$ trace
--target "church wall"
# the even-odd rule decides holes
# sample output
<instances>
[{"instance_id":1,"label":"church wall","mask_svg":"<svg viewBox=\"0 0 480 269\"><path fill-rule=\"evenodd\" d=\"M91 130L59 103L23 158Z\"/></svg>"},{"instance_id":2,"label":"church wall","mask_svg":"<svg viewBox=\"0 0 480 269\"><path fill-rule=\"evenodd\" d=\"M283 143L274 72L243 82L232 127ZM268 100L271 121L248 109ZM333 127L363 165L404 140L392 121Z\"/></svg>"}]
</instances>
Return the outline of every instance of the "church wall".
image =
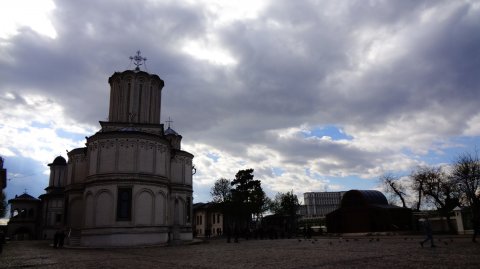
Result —
<instances>
[{"instance_id":1,"label":"church wall","mask_svg":"<svg viewBox=\"0 0 480 269\"><path fill-rule=\"evenodd\" d=\"M174 204L174 210L173 214L174 220L174 225L184 225L186 224L185 217L185 201L181 198L176 198Z\"/></svg>"},{"instance_id":2,"label":"church wall","mask_svg":"<svg viewBox=\"0 0 480 269\"><path fill-rule=\"evenodd\" d=\"M134 218L135 225L152 225L153 223L155 209L154 196L153 192L149 189L143 189L138 191L135 197L134 203L135 207L133 211L135 213Z\"/></svg>"},{"instance_id":3,"label":"church wall","mask_svg":"<svg viewBox=\"0 0 480 269\"><path fill-rule=\"evenodd\" d=\"M75 168L74 167L75 165L72 161L71 163L69 158L67 173L67 180L66 185L73 184L73 179L74 175L73 177L74 172L73 172Z\"/></svg>"},{"instance_id":4,"label":"church wall","mask_svg":"<svg viewBox=\"0 0 480 269\"><path fill-rule=\"evenodd\" d=\"M90 143L88 146L88 153L89 167L89 171L88 175L92 175L96 173L97 173L98 154L98 149L99 151L98 144L99 143Z\"/></svg>"},{"instance_id":5,"label":"church wall","mask_svg":"<svg viewBox=\"0 0 480 269\"><path fill-rule=\"evenodd\" d=\"M167 209L167 197L164 191L158 191L155 197L155 220L154 220L156 225L166 225Z\"/></svg>"},{"instance_id":6,"label":"church wall","mask_svg":"<svg viewBox=\"0 0 480 269\"><path fill-rule=\"evenodd\" d=\"M184 179L184 184L191 185L192 185L192 160L190 159L186 159L184 165L184 173L183 171Z\"/></svg>"},{"instance_id":7,"label":"church wall","mask_svg":"<svg viewBox=\"0 0 480 269\"><path fill-rule=\"evenodd\" d=\"M85 148L79 148L69 152L68 165L67 185L71 184L80 183L84 182L87 175L87 171L88 165L87 158L84 153Z\"/></svg>"},{"instance_id":8,"label":"church wall","mask_svg":"<svg viewBox=\"0 0 480 269\"><path fill-rule=\"evenodd\" d=\"M46 215L47 213L46 225L49 226L56 226L61 225L63 218L64 209L63 205L64 203L63 198L52 198L45 201L48 203L47 206L47 210Z\"/></svg>"},{"instance_id":9,"label":"church wall","mask_svg":"<svg viewBox=\"0 0 480 269\"><path fill-rule=\"evenodd\" d=\"M168 173L167 168L169 164L168 164L167 160L170 160L169 155L170 155L167 150L167 147L163 145L158 145L156 146L155 159L155 173L159 175L166 176Z\"/></svg>"},{"instance_id":10,"label":"church wall","mask_svg":"<svg viewBox=\"0 0 480 269\"><path fill-rule=\"evenodd\" d=\"M87 174L87 166L88 164L85 155L81 155L83 156L79 156L75 161L76 161L75 170L74 176L73 183L80 183L85 182Z\"/></svg>"},{"instance_id":11,"label":"church wall","mask_svg":"<svg viewBox=\"0 0 480 269\"><path fill-rule=\"evenodd\" d=\"M191 192L179 191L172 191L170 203L171 203L170 213L172 217L172 221L171 224L175 225L186 226L190 226L192 221L192 207L191 203L192 201Z\"/></svg>"},{"instance_id":12,"label":"church wall","mask_svg":"<svg viewBox=\"0 0 480 269\"><path fill-rule=\"evenodd\" d=\"M131 139L127 139L123 140L124 139L120 140L119 139L118 167L118 171L123 172L131 172L135 171L136 156L136 151L137 143Z\"/></svg>"},{"instance_id":13,"label":"church wall","mask_svg":"<svg viewBox=\"0 0 480 269\"><path fill-rule=\"evenodd\" d=\"M154 157L155 149L155 145L156 144L143 141L142 140L139 144L138 163L138 168L139 172L153 173L154 171L155 166Z\"/></svg>"},{"instance_id":14,"label":"church wall","mask_svg":"<svg viewBox=\"0 0 480 269\"><path fill-rule=\"evenodd\" d=\"M182 157L176 156L172 159L171 164L171 179L172 183L176 183L178 184L183 183L184 179L183 176L184 164L184 160Z\"/></svg>"},{"instance_id":15,"label":"church wall","mask_svg":"<svg viewBox=\"0 0 480 269\"><path fill-rule=\"evenodd\" d=\"M101 138L89 143L89 175L112 173L120 172L153 174L167 177L170 157L167 146L165 144L147 139L141 139L135 138L135 133L129 138L119 138L115 139L109 138L103 139ZM86 170L87 163L82 165L83 169L78 168L78 173ZM77 175L85 179L87 175ZM72 177L76 178L75 173Z\"/></svg>"},{"instance_id":16,"label":"church wall","mask_svg":"<svg viewBox=\"0 0 480 269\"><path fill-rule=\"evenodd\" d=\"M68 213L69 211L68 222L70 227L74 229L79 229L83 227L83 211L84 213L83 202L81 196L76 196L78 197L75 197L69 201L69 206Z\"/></svg>"},{"instance_id":17,"label":"church wall","mask_svg":"<svg viewBox=\"0 0 480 269\"><path fill-rule=\"evenodd\" d=\"M168 216L167 211L168 210L167 197L168 190L167 186L162 186L143 184L134 184L130 181L126 181L118 184L110 184L88 187L85 196L85 227L102 227L106 226L113 227L147 226L166 225ZM128 187L132 186L132 195L131 220L116 220L117 212L118 187Z\"/></svg>"},{"instance_id":18,"label":"church wall","mask_svg":"<svg viewBox=\"0 0 480 269\"><path fill-rule=\"evenodd\" d=\"M87 192L86 196L85 197L85 206L84 210L85 220L85 226L88 227L93 227L94 225L94 198L92 192Z\"/></svg>"},{"instance_id":19,"label":"church wall","mask_svg":"<svg viewBox=\"0 0 480 269\"><path fill-rule=\"evenodd\" d=\"M154 245L163 244L168 242L168 229L161 229L142 228L135 230L127 229L115 229L104 231L90 230L82 233L81 245L89 247L92 246L124 246L147 245Z\"/></svg>"},{"instance_id":20,"label":"church wall","mask_svg":"<svg viewBox=\"0 0 480 269\"><path fill-rule=\"evenodd\" d=\"M112 210L114 207L113 199L113 195L110 191L105 189L100 191L97 195L95 201L95 226L99 227L100 226L107 226L112 225L114 221L113 218L113 214Z\"/></svg>"},{"instance_id":21,"label":"church wall","mask_svg":"<svg viewBox=\"0 0 480 269\"><path fill-rule=\"evenodd\" d=\"M61 187L65 186L67 179L67 166L61 165L54 165L50 166L50 173L49 186L52 187Z\"/></svg>"},{"instance_id":22,"label":"church wall","mask_svg":"<svg viewBox=\"0 0 480 269\"><path fill-rule=\"evenodd\" d=\"M115 160L116 146L113 140L104 140L99 142L100 154L99 172L101 173L114 172L115 170Z\"/></svg>"},{"instance_id":23,"label":"church wall","mask_svg":"<svg viewBox=\"0 0 480 269\"><path fill-rule=\"evenodd\" d=\"M188 156L177 155L172 159L171 164L171 177L172 183L183 184L191 185L192 183L192 158Z\"/></svg>"}]
</instances>

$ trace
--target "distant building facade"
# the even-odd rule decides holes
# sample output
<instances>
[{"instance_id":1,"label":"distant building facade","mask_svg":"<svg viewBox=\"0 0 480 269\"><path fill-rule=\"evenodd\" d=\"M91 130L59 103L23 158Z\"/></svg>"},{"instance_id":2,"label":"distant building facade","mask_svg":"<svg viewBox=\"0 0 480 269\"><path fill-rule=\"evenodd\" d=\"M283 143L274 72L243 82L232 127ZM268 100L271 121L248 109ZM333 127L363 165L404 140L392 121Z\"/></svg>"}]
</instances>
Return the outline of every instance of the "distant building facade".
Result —
<instances>
[{"instance_id":1,"label":"distant building facade","mask_svg":"<svg viewBox=\"0 0 480 269\"><path fill-rule=\"evenodd\" d=\"M37 238L51 238L57 230L63 228L70 236L67 244L85 246L124 246L160 244L175 240L191 240L193 236L192 229L192 163L193 155L181 149L182 136L169 127L164 130L164 125L160 123L161 97L164 82L159 76L142 71L138 68L144 59L138 54L133 58L137 66L135 70L116 72L108 79L110 86L110 101L108 121L100 121L101 129L93 135L86 138L86 146L68 151L68 161L59 155L50 165L50 181L45 194L41 195L41 213L38 225L40 229Z\"/></svg>"},{"instance_id":2,"label":"distant building facade","mask_svg":"<svg viewBox=\"0 0 480 269\"><path fill-rule=\"evenodd\" d=\"M304 213L304 218L323 218L329 213L339 208L341 203L342 196L346 193L343 191L338 192L308 192L304 193L304 206L305 204Z\"/></svg>"},{"instance_id":3,"label":"distant building facade","mask_svg":"<svg viewBox=\"0 0 480 269\"><path fill-rule=\"evenodd\" d=\"M222 213L217 204L213 203L195 203L193 209L194 214L193 225L194 235L197 237L214 237L223 235L224 231L224 218Z\"/></svg>"}]
</instances>

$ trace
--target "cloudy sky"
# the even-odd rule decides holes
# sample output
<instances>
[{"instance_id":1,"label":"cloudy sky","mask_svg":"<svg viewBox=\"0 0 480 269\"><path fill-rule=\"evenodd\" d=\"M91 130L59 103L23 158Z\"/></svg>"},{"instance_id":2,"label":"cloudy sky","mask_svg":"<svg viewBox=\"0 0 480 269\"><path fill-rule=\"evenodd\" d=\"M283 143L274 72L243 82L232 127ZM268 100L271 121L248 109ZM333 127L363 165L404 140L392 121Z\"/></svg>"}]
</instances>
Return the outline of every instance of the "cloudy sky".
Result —
<instances>
[{"instance_id":1,"label":"cloudy sky","mask_svg":"<svg viewBox=\"0 0 480 269\"><path fill-rule=\"evenodd\" d=\"M300 196L303 192L378 188L378 177L386 172L407 176L416 165L449 163L459 154L480 146L480 1L366 1L210 0L196 1L104 1L0 0L0 155L6 159L9 180L6 191L9 199L26 191L35 196L41 195L48 182L48 164L58 155L66 156L66 151L84 145L86 138L100 129L98 122L108 116L109 88L107 80L114 72L133 68L128 58L138 50L147 58L146 71L158 74L165 82L162 101L162 123L170 117L174 120L172 127L183 136L183 148L195 155L194 198L196 203L210 200L209 191L215 179L232 178L239 169L254 168L256 177L269 195L292 190Z\"/></svg>"}]
</instances>

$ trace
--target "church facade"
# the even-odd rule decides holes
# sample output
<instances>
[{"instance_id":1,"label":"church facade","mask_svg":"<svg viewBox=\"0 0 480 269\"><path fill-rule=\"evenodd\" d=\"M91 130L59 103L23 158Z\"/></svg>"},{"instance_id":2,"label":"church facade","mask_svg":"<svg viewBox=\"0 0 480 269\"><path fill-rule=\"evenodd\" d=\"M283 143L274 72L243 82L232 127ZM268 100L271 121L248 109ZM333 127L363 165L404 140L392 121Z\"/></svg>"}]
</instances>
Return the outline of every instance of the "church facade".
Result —
<instances>
[{"instance_id":1,"label":"church facade","mask_svg":"<svg viewBox=\"0 0 480 269\"><path fill-rule=\"evenodd\" d=\"M140 70L137 60L137 69L114 73L109 79L110 89L110 101L108 121L100 121L101 130L86 139L85 147L74 149L68 152L68 161L59 156L50 165L50 180L45 194L41 195L42 205L42 238L51 238L61 225L69 236L67 243L88 247L105 246L124 246L162 244L176 240L192 240L192 163L193 155L181 149L182 136L169 127L165 130L160 122L161 108L161 98L164 81L158 76Z\"/></svg>"}]
</instances>

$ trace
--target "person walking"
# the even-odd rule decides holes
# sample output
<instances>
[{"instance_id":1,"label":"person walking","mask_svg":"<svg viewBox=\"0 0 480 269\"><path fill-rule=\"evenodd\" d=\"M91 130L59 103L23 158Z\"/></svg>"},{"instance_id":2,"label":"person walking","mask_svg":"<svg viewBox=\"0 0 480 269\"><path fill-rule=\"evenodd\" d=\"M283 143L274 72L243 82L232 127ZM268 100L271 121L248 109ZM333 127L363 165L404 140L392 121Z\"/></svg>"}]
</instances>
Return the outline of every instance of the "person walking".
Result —
<instances>
[{"instance_id":1,"label":"person walking","mask_svg":"<svg viewBox=\"0 0 480 269\"><path fill-rule=\"evenodd\" d=\"M433 238L432 229L429 221L428 218L424 218L426 219L421 219L419 220L421 223L426 237L425 240L421 241L420 244L422 248L426 242L430 241L431 247L433 248L435 247Z\"/></svg>"},{"instance_id":2,"label":"person walking","mask_svg":"<svg viewBox=\"0 0 480 269\"><path fill-rule=\"evenodd\" d=\"M477 236L480 232L480 220L478 214L475 214L473 218L472 217L473 233L472 238L472 242L476 243L477 242L476 239Z\"/></svg>"},{"instance_id":3,"label":"person walking","mask_svg":"<svg viewBox=\"0 0 480 269\"><path fill-rule=\"evenodd\" d=\"M3 231L1 229L0 231L0 255L3 251L3 245L5 242L5 235Z\"/></svg>"}]
</instances>

